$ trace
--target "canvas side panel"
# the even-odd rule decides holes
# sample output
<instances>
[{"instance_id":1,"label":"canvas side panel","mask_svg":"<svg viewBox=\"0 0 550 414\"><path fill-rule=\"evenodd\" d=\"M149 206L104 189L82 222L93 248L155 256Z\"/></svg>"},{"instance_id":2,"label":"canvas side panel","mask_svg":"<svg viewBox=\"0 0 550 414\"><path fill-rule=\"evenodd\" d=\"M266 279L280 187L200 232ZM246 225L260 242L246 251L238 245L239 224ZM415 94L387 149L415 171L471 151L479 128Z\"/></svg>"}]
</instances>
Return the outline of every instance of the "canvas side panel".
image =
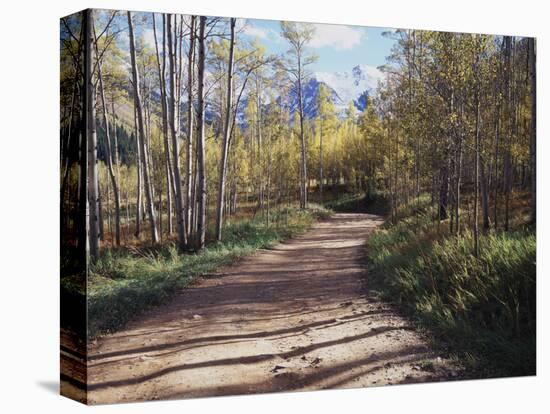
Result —
<instances>
[{"instance_id":1,"label":"canvas side panel","mask_svg":"<svg viewBox=\"0 0 550 414\"><path fill-rule=\"evenodd\" d=\"M60 21L60 213L61 255L60 296L61 300L60 331L60 391L62 395L81 402L87 403L86 333L87 329L86 301L87 289L87 258L86 201L87 191L86 168L87 155L86 151L85 88L84 53L85 11L64 17Z\"/></svg>"}]
</instances>

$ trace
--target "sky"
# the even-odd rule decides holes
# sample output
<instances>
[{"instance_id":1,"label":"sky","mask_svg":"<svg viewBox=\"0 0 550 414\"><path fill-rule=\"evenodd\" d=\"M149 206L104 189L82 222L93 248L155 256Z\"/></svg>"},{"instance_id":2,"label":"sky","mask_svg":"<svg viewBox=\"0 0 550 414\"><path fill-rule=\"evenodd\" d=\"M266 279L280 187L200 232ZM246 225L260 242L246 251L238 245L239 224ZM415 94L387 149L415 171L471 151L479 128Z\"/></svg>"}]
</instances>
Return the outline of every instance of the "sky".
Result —
<instances>
[{"instance_id":1,"label":"sky","mask_svg":"<svg viewBox=\"0 0 550 414\"><path fill-rule=\"evenodd\" d=\"M315 34L308 48L319 57L308 69L314 72L337 72L350 71L355 65L368 65L374 67L384 65L395 41L382 35L382 33L394 29L360 26L324 24L314 24ZM238 36L251 41L257 38L266 48L267 54L281 55L289 49L289 43L280 36L280 21L252 19L238 19L237 26ZM150 47L154 47L154 40L150 17L150 13L138 13L134 13L138 23L135 28L138 37L143 36L145 41ZM126 50L128 44L127 31L122 31L118 36L117 43ZM126 26L126 13L119 13L114 23ZM102 18L106 21L112 11L101 11ZM159 37L161 32L160 23L161 19L158 15L157 28Z\"/></svg>"},{"instance_id":2,"label":"sky","mask_svg":"<svg viewBox=\"0 0 550 414\"><path fill-rule=\"evenodd\" d=\"M325 72L348 71L357 65L368 65L377 67L386 63L386 58L390 53L394 41L382 35L382 33L391 29L383 28L325 24L314 24L315 34L309 45L310 50L318 55L318 60L309 68L316 72ZM251 39L258 37L267 49L268 54L282 54L289 48L288 44L280 35L280 21L247 19L246 22L242 21L237 25L241 27L243 35Z\"/></svg>"}]
</instances>

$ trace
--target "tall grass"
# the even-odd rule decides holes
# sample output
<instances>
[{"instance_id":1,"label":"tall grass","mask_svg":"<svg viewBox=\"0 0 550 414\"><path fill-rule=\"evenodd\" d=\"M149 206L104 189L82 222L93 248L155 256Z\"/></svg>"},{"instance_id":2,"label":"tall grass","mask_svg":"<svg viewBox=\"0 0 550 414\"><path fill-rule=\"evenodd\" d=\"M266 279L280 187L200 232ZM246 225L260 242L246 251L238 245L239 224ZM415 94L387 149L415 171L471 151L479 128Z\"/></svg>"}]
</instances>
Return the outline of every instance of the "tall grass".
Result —
<instances>
[{"instance_id":1,"label":"tall grass","mask_svg":"<svg viewBox=\"0 0 550 414\"><path fill-rule=\"evenodd\" d=\"M433 213L425 196L398 211L399 220L377 231L369 240L369 255L372 267L371 274L384 297L396 303L416 317L419 324L430 332L439 343L447 347L471 368L476 376L526 375L535 373L536 277L536 239L531 229L516 229L510 232L493 232L480 235L480 255L474 256L474 242L471 232L466 230L459 235L450 235L437 227L432 218Z\"/></svg>"},{"instance_id":2,"label":"tall grass","mask_svg":"<svg viewBox=\"0 0 550 414\"><path fill-rule=\"evenodd\" d=\"M326 217L331 213L320 206L312 206L308 209L286 208L275 209L270 212L269 227L264 216L232 223L224 227L223 242L211 242L201 253L180 255L172 244L149 250L134 251L126 250L105 250L99 260L90 267L88 277L88 295L87 299L88 319L88 335L92 337L119 329L126 323L144 310L163 303L198 276L209 274L221 266L229 264L259 248L267 247L281 240L301 233L311 226L315 220ZM62 290L76 292L70 278L62 279Z\"/></svg>"}]
</instances>

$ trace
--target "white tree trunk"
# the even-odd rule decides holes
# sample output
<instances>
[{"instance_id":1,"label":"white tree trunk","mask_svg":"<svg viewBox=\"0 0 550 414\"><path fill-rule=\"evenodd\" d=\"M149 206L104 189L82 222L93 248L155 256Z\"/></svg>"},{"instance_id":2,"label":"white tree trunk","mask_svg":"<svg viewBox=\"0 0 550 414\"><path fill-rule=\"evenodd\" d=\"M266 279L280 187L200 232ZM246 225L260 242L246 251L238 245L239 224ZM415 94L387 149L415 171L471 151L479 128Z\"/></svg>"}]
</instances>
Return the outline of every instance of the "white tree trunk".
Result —
<instances>
[{"instance_id":1,"label":"white tree trunk","mask_svg":"<svg viewBox=\"0 0 550 414\"><path fill-rule=\"evenodd\" d=\"M216 231L216 239L221 242L222 236L223 216L224 208L227 166L228 158L230 135L230 123L232 108L233 71L234 50L235 40L235 18L230 18L230 31L231 35L230 39L228 68L227 79L226 108L224 122L224 134L221 152L221 160L219 176L218 189Z\"/></svg>"},{"instance_id":2,"label":"white tree trunk","mask_svg":"<svg viewBox=\"0 0 550 414\"><path fill-rule=\"evenodd\" d=\"M115 231L116 245L120 246L121 241L120 236L121 232L120 227L120 195L117 177L114 170L112 158L112 148L110 136L108 116L104 90L103 79L101 68L101 62L98 62L97 66L101 99L103 111L106 139L107 154L106 156L109 175L114 194L115 208Z\"/></svg>"},{"instance_id":3,"label":"white tree trunk","mask_svg":"<svg viewBox=\"0 0 550 414\"><path fill-rule=\"evenodd\" d=\"M165 63L166 59L165 50L165 42L166 32L164 23L165 19L163 14L163 46L162 67L160 56L157 37L156 28L155 14L152 12L153 20L153 27L158 74L159 76L159 84L161 99L162 125L163 130L165 159L165 170L167 190L167 207L168 229L168 234L171 235L173 230L172 213L172 194L175 194L174 187L174 179L172 175L168 127L168 119L167 96L165 77ZM160 203L159 208L159 212L162 211ZM161 218L163 213L158 213Z\"/></svg>"},{"instance_id":4,"label":"white tree trunk","mask_svg":"<svg viewBox=\"0 0 550 414\"><path fill-rule=\"evenodd\" d=\"M191 237L192 219L194 208L192 189L193 159L193 135L194 129L193 98L193 76L194 64L195 25L196 17L191 15L188 60L188 76L187 93L188 97L187 102L187 147L186 170L186 212L185 223L188 239Z\"/></svg>"},{"instance_id":5,"label":"white tree trunk","mask_svg":"<svg viewBox=\"0 0 550 414\"><path fill-rule=\"evenodd\" d=\"M531 219L532 223L536 223L536 113L537 109L536 102L536 47L535 38L531 38L528 40L529 46L529 71L531 86L530 94L531 96L531 114L530 137L530 162L531 184L531 206L532 210L531 215Z\"/></svg>"},{"instance_id":6,"label":"white tree trunk","mask_svg":"<svg viewBox=\"0 0 550 414\"><path fill-rule=\"evenodd\" d=\"M141 151L142 165L145 188L147 207L149 219L151 235L151 240L153 244L158 243L158 236L153 199L152 188L150 180L148 161L148 157L145 144L145 137L143 111L139 87L139 75L136 62L135 45L133 26L131 18L131 12L127 12L129 31L129 37L132 72L134 91L134 98L137 110L138 126L138 138Z\"/></svg>"},{"instance_id":7,"label":"white tree trunk","mask_svg":"<svg viewBox=\"0 0 550 414\"><path fill-rule=\"evenodd\" d=\"M169 59L170 67L169 71L170 87L169 114L169 121L172 140L173 160L173 166L175 185L175 202L177 223L178 243L179 251L185 251L187 243L185 228L185 220L183 200L183 192L181 182L179 151L178 130L176 122L178 108L177 107L176 92L177 94L176 69L176 64L172 30L172 15L168 15L167 25L168 41Z\"/></svg>"},{"instance_id":8,"label":"white tree trunk","mask_svg":"<svg viewBox=\"0 0 550 414\"><path fill-rule=\"evenodd\" d=\"M198 171L198 212L197 235L196 248L200 250L205 247L206 217L206 205L207 191L206 182L205 159L205 152L204 103L204 82L205 60L205 35L206 17L200 16L198 44L199 48L198 73L198 107L197 111L198 131L197 141Z\"/></svg>"},{"instance_id":9,"label":"white tree trunk","mask_svg":"<svg viewBox=\"0 0 550 414\"><path fill-rule=\"evenodd\" d=\"M100 245L98 184L97 165L97 140L95 110L95 85L93 81L94 38L92 30L93 20L93 11L90 9L86 11L86 20L85 24L86 34L85 55L86 101L87 111L86 128L88 183L87 182L88 192L87 202L88 204L88 245L91 260L95 261L99 256Z\"/></svg>"}]
</instances>

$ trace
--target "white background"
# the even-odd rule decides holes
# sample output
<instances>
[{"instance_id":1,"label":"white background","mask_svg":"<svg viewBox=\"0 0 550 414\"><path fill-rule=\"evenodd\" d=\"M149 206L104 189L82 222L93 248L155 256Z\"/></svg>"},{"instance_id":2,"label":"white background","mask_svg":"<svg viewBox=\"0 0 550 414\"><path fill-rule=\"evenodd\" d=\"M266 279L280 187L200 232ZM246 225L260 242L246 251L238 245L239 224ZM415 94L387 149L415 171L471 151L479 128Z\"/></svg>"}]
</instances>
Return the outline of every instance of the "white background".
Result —
<instances>
[{"instance_id":1,"label":"white background","mask_svg":"<svg viewBox=\"0 0 550 414\"><path fill-rule=\"evenodd\" d=\"M84 412L85 407L57 395L58 363L59 263L58 162L58 55L59 17L87 7L155 11L397 27L538 36L538 181L539 185L538 230L538 376L533 378L471 381L457 383L395 386L354 390L234 397L96 407L98 413L187 412L213 413L218 412L331 412L347 410L391 412L455 413L484 412L493 413L548 412L550 391L548 345L548 305L541 300L548 291L548 284L544 279L548 269L543 260L544 232L549 230L547 218L548 194L544 190L549 178L547 137L549 132L548 121L543 115L549 113L549 15L542 1L485 1L477 0L433 1L415 0L363 1L235 0L131 0L64 0L37 2L11 0L2 4L0 27L0 304L0 409L4 412L42 412L73 413Z\"/></svg>"}]
</instances>

